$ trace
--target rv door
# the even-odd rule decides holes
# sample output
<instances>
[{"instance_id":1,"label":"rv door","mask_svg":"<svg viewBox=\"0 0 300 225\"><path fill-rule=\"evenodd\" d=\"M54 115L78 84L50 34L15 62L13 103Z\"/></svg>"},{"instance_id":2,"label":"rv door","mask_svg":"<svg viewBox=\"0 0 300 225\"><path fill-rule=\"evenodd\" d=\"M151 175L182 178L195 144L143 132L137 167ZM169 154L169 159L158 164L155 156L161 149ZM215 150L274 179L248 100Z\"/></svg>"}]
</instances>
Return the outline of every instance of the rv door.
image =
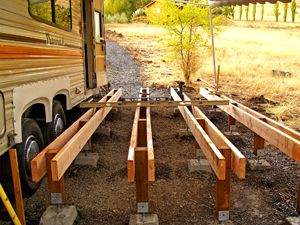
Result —
<instances>
[{"instance_id":1,"label":"rv door","mask_svg":"<svg viewBox=\"0 0 300 225\"><path fill-rule=\"evenodd\" d=\"M103 0L83 0L83 8L84 30L84 39L86 74L86 87L90 89L95 88L101 86L107 85L108 81L106 74L106 57L105 44L104 25L103 21L104 17L104 5Z\"/></svg>"}]
</instances>

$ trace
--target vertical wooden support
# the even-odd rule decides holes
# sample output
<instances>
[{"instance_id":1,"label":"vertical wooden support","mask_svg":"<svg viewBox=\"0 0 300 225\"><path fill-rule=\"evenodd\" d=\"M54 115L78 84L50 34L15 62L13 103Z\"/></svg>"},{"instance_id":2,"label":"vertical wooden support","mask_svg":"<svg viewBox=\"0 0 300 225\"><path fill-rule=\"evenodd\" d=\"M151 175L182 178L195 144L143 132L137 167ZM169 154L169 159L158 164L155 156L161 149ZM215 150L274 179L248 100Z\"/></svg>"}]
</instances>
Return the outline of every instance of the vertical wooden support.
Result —
<instances>
[{"instance_id":1,"label":"vertical wooden support","mask_svg":"<svg viewBox=\"0 0 300 225\"><path fill-rule=\"evenodd\" d=\"M136 191L136 195L137 211L139 213L148 213L149 211L149 205L148 200L149 202L148 191L148 154L147 147L136 147L135 152L135 166L136 170L135 171Z\"/></svg>"},{"instance_id":2,"label":"vertical wooden support","mask_svg":"<svg viewBox=\"0 0 300 225\"><path fill-rule=\"evenodd\" d=\"M24 209L24 204L22 195L22 191L21 187L19 171L16 149L10 149L9 152L11 167L13 182L15 199L16 203L16 213L22 225L25 225L26 223Z\"/></svg>"},{"instance_id":3,"label":"vertical wooden support","mask_svg":"<svg viewBox=\"0 0 300 225\"><path fill-rule=\"evenodd\" d=\"M299 184L299 188L298 192L297 205L297 212L300 213L300 181Z\"/></svg>"},{"instance_id":4,"label":"vertical wooden support","mask_svg":"<svg viewBox=\"0 0 300 225\"><path fill-rule=\"evenodd\" d=\"M232 126L236 126L236 119L233 117L229 115L228 116L228 127L229 131L232 131Z\"/></svg>"},{"instance_id":5,"label":"vertical wooden support","mask_svg":"<svg viewBox=\"0 0 300 225\"><path fill-rule=\"evenodd\" d=\"M225 158L226 166L225 180L220 180L218 179L216 183L216 193L217 197L216 202L216 207L219 221L224 221L229 220L230 200L230 194L231 174L230 176L231 170L231 149L220 149L220 151L224 157Z\"/></svg>"},{"instance_id":6,"label":"vertical wooden support","mask_svg":"<svg viewBox=\"0 0 300 225\"><path fill-rule=\"evenodd\" d=\"M253 154L257 156L257 150L262 149L264 149L265 140L261 137L255 133L254 134L254 143Z\"/></svg>"},{"instance_id":7,"label":"vertical wooden support","mask_svg":"<svg viewBox=\"0 0 300 225\"><path fill-rule=\"evenodd\" d=\"M54 158L58 151L56 150L48 150L48 151L46 154L47 175L48 179L48 189L51 195L51 204L63 204L65 201L66 200L64 183L64 177L63 177L58 181L53 181L52 176L51 164L51 160Z\"/></svg>"}]
</instances>

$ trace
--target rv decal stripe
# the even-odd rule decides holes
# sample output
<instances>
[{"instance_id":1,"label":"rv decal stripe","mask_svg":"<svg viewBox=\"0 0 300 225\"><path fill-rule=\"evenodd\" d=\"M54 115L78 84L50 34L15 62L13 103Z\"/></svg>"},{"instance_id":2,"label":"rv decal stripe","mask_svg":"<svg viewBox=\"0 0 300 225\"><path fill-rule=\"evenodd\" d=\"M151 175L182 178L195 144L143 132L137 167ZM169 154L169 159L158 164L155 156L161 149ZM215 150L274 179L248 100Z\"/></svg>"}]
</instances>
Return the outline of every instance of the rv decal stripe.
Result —
<instances>
[{"instance_id":1,"label":"rv decal stripe","mask_svg":"<svg viewBox=\"0 0 300 225\"><path fill-rule=\"evenodd\" d=\"M10 45L1 45L0 43L0 59L4 59L25 58L51 58L55 57L55 58L59 57L68 58L83 58L83 55L81 51L68 50L64 49L60 49L40 48L26 47L22 46Z\"/></svg>"},{"instance_id":2,"label":"rv decal stripe","mask_svg":"<svg viewBox=\"0 0 300 225\"><path fill-rule=\"evenodd\" d=\"M46 44L47 42L47 40L45 39L41 39L28 37L17 35L1 33L0 31L0 40L16 41L29 43L42 44ZM80 47L74 45L64 44L65 47L78 48Z\"/></svg>"}]
</instances>

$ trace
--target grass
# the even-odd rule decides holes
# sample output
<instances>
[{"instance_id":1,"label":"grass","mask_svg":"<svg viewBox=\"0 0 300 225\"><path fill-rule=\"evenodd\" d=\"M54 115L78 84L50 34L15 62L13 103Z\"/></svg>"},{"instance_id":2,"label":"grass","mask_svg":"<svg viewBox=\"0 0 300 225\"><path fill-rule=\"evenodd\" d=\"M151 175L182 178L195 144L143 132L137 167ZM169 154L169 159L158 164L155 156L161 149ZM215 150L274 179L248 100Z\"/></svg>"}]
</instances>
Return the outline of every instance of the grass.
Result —
<instances>
[{"instance_id":1,"label":"grass","mask_svg":"<svg viewBox=\"0 0 300 225\"><path fill-rule=\"evenodd\" d=\"M267 22L243 22L237 21L232 25L224 27L224 32L216 38L216 52L217 64L221 66L220 81L222 86L222 90L227 94L238 95L238 97L248 99L252 97L264 95L263 96L277 104L264 105L265 109L277 119L294 128L299 129L300 118L298 118L300 114L300 46L299 42L300 32L300 24ZM121 33L125 36L117 41L127 48L132 56L142 64L142 78L146 86L163 86L168 87L175 84L175 81L182 79L181 73L175 62L167 61L167 53L162 41L166 39L165 32L160 28L142 24L134 24L118 25L109 25L108 29ZM195 81L201 77L212 82L213 72L211 52L206 52L200 60L201 67L197 73L192 76L191 80L196 87L202 86ZM272 76L272 69L287 71L293 75L289 78L285 78L280 76Z\"/></svg>"}]
</instances>

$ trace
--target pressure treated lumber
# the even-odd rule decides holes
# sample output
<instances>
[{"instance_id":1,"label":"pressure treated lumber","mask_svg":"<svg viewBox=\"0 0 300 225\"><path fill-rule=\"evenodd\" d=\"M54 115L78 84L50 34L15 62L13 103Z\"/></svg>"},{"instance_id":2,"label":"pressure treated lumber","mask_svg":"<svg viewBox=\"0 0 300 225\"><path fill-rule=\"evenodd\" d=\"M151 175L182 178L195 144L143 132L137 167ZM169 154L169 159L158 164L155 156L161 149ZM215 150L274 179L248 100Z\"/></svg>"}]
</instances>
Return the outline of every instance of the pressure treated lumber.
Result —
<instances>
[{"instance_id":1,"label":"pressure treated lumber","mask_svg":"<svg viewBox=\"0 0 300 225\"><path fill-rule=\"evenodd\" d=\"M255 113L248 109L244 106L243 107L239 104L231 103L227 106L218 106L218 107L254 132L261 137L279 149L284 153L290 157L300 163L300 146L299 135L295 132L288 128L275 122L268 118L258 113ZM200 90L200 94L204 97L209 100L218 100L223 98L218 96L210 94L209 90L202 88ZM265 117L265 121L261 119Z\"/></svg>"},{"instance_id":2,"label":"pressure treated lumber","mask_svg":"<svg viewBox=\"0 0 300 225\"><path fill-rule=\"evenodd\" d=\"M197 121L188 108L189 107L183 106L179 106L178 108L191 131L196 140L210 164L215 173L219 180L224 180L225 178L225 159L219 150L205 131ZM181 99L179 95L177 93L175 89L171 88L171 94L172 98L176 101L180 101Z\"/></svg>"},{"instance_id":3,"label":"pressure treated lumber","mask_svg":"<svg viewBox=\"0 0 300 225\"><path fill-rule=\"evenodd\" d=\"M17 155L16 149L10 149L9 152L11 168L13 181L14 191L15 199L16 203L16 213L22 225L24 225L26 224L24 208L24 201L23 201L21 185L19 171Z\"/></svg>"},{"instance_id":4,"label":"pressure treated lumber","mask_svg":"<svg viewBox=\"0 0 300 225\"><path fill-rule=\"evenodd\" d=\"M54 181L58 181L69 167L79 153L90 138L97 128L105 118L112 108L106 107L108 108L102 108L97 111L83 126L64 146L56 155L51 161L52 178ZM115 92L113 96L109 98L108 102L116 102L120 98L122 94L122 90L120 89Z\"/></svg>"},{"instance_id":5,"label":"pressure treated lumber","mask_svg":"<svg viewBox=\"0 0 300 225\"><path fill-rule=\"evenodd\" d=\"M48 150L53 149L51 150L55 149L58 151L69 141L86 122L87 121L93 116L97 109L91 108L75 122L65 131L51 143L32 160L31 163L32 179L34 182L38 182L46 175L47 171L46 160L46 156L45 156ZM103 97L99 102L105 102L110 97L114 94L115 90L111 90L108 94Z\"/></svg>"},{"instance_id":6,"label":"pressure treated lumber","mask_svg":"<svg viewBox=\"0 0 300 225\"><path fill-rule=\"evenodd\" d=\"M134 182L136 173L135 168L135 149L138 147L147 147L148 159L148 181L155 181L154 153L152 137L151 119L150 112L150 107L137 107L134 118L130 143L128 154L127 166L128 172L128 182ZM139 96L140 98L149 96L149 89L141 88ZM144 94L143 90L146 91Z\"/></svg>"},{"instance_id":7,"label":"pressure treated lumber","mask_svg":"<svg viewBox=\"0 0 300 225\"><path fill-rule=\"evenodd\" d=\"M231 165L232 169L239 179L245 179L246 175L246 158L222 133L206 116L198 107L194 106L192 106L192 110L193 114L197 119L198 123L201 119L202 126L205 131L219 150L226 149L230 149L232 153L231 156ZM189 100L188 96L184 94L184 98L185 100Z\"/></svg>"}]
</instances>

